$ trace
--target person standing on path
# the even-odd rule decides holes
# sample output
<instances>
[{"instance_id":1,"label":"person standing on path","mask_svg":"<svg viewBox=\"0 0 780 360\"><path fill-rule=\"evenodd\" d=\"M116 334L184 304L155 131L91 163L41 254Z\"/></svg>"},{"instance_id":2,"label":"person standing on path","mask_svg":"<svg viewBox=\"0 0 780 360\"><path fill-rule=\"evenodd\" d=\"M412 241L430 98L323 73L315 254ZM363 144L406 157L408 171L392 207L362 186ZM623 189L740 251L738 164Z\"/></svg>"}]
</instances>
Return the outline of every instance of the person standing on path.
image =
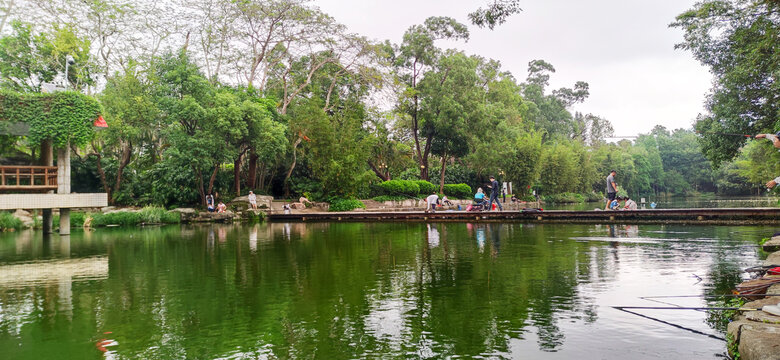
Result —
<instances>
[{"instance_id":1,"label":"person standing on path","mask_svg":"<svg viewBox=\"0 0 780 360\"><path fill-rule=\"evenodd\" d=\"M492 184L488 186L492 189L491 190L490 199L488 207L488 211L492 209L492 205L494 201L496 202L500 211L504 211L501 203L498 199L499 194L500 190L499 185L494 176L490 176L489 178Z\"/></svg>"},{"instance_id":2,"label":"person standing on path","mask_svg":"<svg viewBox=\"0 0 780 360\"><path fill-rule=\"evenodd\" d=\"M610 205L615 198L617 193L617 186L614 179L616 172L615 170L612 170L606 180L607 187L606 191L607 195L607 205L605 209L608 210Z\"/></svg>"},{"instance_id":3,"label":"person standing on path","mask_svg":"<svg viewBox=\"0 0 780 360\"><path fill-rule=\"evenodd\" d=\"M776 134L759 134L755 136L756 139L761 138L765 138L773 142L773 147L780 149L780 131ZM780 184L780 175L774 179L769 181L766 185L767 189L769 190Z\"/></svg>"}]
</instances>

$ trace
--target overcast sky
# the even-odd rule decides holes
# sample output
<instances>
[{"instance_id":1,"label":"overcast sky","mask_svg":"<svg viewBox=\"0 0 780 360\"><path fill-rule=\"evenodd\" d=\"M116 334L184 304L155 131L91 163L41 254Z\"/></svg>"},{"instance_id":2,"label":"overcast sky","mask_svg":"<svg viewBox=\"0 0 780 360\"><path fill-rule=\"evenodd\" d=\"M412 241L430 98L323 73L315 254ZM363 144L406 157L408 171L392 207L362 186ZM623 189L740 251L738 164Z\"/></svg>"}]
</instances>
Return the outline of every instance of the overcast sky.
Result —
<instances>
[{"instance_id":1,"label":"overcast sky","mask_svg":"<svg viewBox=\"0 0 780 360\"><path fill-rule=\"evenodd\" d=\"M440 42L439 47L455 48L497 60L520 81L526 78L528 61L542 59L552 64L557 72L551 76L551 88L570 87L579 79L590 84L590 96L584 103L576 106L575 110L605 117L613 123L616 135L632 135L649 132L657 123L670 128L690 128L695 117L704 110L704 98L711 84L711 74L694 59L689 52L674 49L674 45L682 41L682 30L667 27L678 14L692 7L694 0L662 0L650 1L628 0L525 0L520 2L523 11L492 31L469 25L471 37L468 42ZM421 23L429 16L450 16L468 25L467 14L492 0L315 0L314 4L354 32L376 40L388 40L397 44L401 42L402 35L410 26Z\"/></svg>"}]
</instances>

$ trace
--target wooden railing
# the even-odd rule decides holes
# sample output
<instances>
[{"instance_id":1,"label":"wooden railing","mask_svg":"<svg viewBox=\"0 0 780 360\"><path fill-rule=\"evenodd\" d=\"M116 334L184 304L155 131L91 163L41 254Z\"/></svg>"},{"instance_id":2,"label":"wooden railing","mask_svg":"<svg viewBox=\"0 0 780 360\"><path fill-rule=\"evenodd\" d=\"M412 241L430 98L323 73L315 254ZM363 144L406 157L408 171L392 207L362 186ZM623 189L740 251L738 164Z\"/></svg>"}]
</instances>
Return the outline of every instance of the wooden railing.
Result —
<instances>
[{"instance_id":1,"label":"wooden railing","mask_svg":"<svg viewBox=\"0 0 780 360\"><path fill-rule=\"evenodd\" d=\"M32 190L36 191L41 190L57 190L57 166L0 166L0 190Z\"/></svg>"}]
</instances>

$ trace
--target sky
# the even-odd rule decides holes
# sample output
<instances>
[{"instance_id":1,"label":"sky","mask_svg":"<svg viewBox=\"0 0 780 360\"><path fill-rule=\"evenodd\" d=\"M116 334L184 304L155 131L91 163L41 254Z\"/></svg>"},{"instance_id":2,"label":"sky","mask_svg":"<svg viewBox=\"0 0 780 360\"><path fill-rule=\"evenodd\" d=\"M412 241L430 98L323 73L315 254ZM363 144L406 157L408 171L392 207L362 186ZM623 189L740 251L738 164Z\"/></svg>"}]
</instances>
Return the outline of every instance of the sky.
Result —
<instances>
[{"instance_id":1,"label":"sky","mask_svg":"<svg viewBox=\"0 0 780 360\"><path fill-rule=\"evenodd\" d=\"M590 86L590 96L584 103L575 105L572 110L600 116L610 120L617 136L630 136L648 132L657 124L671 129L691 127L697 115L704 112L704 102L712 80L710 73L685 50L674 50L674 45L684 40L681 29L667 27L677 15L693 6L694 0L661 0L651 1L629 0L521 0L522 12L514 15L493 30L477 28L468 22L467 14L487 4L489 0L315 0L313 4L348 27L349 31L376 40L400 43L404 32L412 25L423 23L429 16L449 16L469 26L471 36L468 42L438 42L441 48L456 48L466 52L497 60L521 82L526 78L528 64L531 60L542 59L553 65L557 71L550 78L550 90L562 87L572 87L576 81L587 81Z\"/></svg>"}]
</instances>

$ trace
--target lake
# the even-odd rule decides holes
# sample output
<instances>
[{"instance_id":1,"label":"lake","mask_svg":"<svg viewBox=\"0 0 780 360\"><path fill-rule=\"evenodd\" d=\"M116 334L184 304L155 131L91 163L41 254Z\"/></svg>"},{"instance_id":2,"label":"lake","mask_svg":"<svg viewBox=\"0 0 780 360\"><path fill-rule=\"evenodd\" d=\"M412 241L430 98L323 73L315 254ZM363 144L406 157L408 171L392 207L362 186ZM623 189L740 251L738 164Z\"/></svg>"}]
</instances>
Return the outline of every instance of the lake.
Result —
<instances>
[{"instance_id":1,"label":"lake","mask_svg":"<svg viewBox=\"0 0 780 360\"><path fill-rule=\"evenodd\" d=\"M741 269L759 264L758 240L775 232L774 227L526 224L515 223L276 223L252 225L191 225L137 228L107 228L44 239L40 232L0 233L0 350L3 359L71 358L76 359L276 359L432 358L629 359L710 359L725 356L725 333L704 312L683 310L635 310L638 315L621 311L612 306L685 306L705 306L715 304L702 297L643 299L650 296L727 294L743 275Z\"/></svg>"}]
</instances>

